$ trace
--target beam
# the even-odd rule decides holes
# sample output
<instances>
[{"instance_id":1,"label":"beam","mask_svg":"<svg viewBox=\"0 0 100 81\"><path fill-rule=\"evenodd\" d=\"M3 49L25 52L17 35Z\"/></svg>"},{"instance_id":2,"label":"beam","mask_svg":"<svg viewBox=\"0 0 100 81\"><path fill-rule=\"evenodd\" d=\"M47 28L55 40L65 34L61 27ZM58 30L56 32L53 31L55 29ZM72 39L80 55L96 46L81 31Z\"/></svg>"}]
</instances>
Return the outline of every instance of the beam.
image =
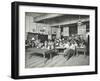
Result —
<instances>
[{"instance_id":1,"label":"beam","mask_svg":"<svg viewBox=\"0 0 100 81\"><path fill-rule=\"evenodd\" d=\"M62 14L47 14L45 15L41 15L34 18L35 22L36 22L46 19L54 18L60 16L62 16Z\"/></svg>"},{"instance_id":2,"label":"beam","mask_svg":"<svg viewBox=\"0 0 100 81\"><path fill-rule=\"evenodd\" d=\"M73 24L78 22L80 20L77 19L73 20L72 20L65 22L67 21L59 23L50 24L50 26L55 26L62 25ZM84 22L89 21L89 18L83 18L85 19L81 19L81 22Z\"/></svg>"}]
</instances>

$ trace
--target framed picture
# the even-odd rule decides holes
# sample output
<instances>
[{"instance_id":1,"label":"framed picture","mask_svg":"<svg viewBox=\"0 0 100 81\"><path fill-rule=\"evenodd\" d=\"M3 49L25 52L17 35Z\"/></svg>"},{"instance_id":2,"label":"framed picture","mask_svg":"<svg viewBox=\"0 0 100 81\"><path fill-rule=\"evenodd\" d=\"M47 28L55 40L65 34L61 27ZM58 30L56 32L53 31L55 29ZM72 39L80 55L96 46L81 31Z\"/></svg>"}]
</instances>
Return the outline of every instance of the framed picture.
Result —
<instances>
[{"instance_id":1,"label":"framed picture","mask_svg":"<svg viewBox=\"0 0 100 81\"><path fill-rule=\"evenodd\" d=\"M53 4L45 3L41 3L21 2L12 2L12 42L12 55L11 60L12 64L11 71L11 77L15 79L35 78L50 77L64 76L81 75L93 74L97 74L97 7L95 6L89 6L71 5Z\"/></svg>"}]
</instances>

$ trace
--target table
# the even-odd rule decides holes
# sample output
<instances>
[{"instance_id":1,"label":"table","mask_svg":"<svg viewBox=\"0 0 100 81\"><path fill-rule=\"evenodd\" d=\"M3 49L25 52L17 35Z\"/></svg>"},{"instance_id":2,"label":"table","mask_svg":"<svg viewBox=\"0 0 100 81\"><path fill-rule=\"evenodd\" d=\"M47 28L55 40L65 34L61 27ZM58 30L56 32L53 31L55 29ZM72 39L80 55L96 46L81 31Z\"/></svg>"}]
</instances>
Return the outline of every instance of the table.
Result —
<instances>
[{"instance_id":1,"label":"table","mask_svg":"<svg viewBox=\"0 0 100 81\"><path fill-rule=\"evenodd\" d=\"M47 58L50 59L57 55L58 54L56 50L54 49L50 50L49 50L45 52L45 56L48 56L45 58L49 57Z\"/></svg>"},{"instance_id":2,"label":"table","mask_svg":"<svg viewBox=\"0 0 100 81\"><path fill-rule=\"evenodd\" d=\"M63 54L65 49L67 48L63 47L56 47L55 49L57 50L59 54Z\"/></svg>"},{"instance_id":3,"label":"table","mask_svg":"<svg viewBox=\"0 0 100 81\"><path fill-rule=\"evenodd\" d=\"M77 47L76 50L76 54L79 55L79 52L83 52L84 55L86 55L86 48L84 47Z\"/></svg>"},{"instance_id":4,"label":"table","mask_svg":"<svg viewBox=\"0 0 100 81\"><path fill-rule=\"evenodd\" d=\"M25 45L25 47L27 50L30 46L29 45Z\"/></svg>"},{"instance_id":5,"label":"table","mask_svg":"<svg viewBox=\"0 0 100 81\"><path fill-rule=\"evenodd\" d=\"M53 50L49 50L49 49L31 48L27 51L28 53L27 54L31 54L29 55L29 58L32 57L35 54L35 55L43 55L43 58L47 58L49 59L55 56L55 55L57 55L57 52L54 49ZM29 51L29 52L28 51Z\"/></svg>"},{"instance_id":6,"label":"table","mask_svg":"<svg viewBox=\"0 0 100 81\"><path fill-rule=\"evenodd\" d=\"M31 48L30 52L31 51L30 57L32 57L32 55L37 54L42 54L45 59L45 52L49 51L47 50L49 49L45 49L35 48Z\"/></svg>"}]
</instances>

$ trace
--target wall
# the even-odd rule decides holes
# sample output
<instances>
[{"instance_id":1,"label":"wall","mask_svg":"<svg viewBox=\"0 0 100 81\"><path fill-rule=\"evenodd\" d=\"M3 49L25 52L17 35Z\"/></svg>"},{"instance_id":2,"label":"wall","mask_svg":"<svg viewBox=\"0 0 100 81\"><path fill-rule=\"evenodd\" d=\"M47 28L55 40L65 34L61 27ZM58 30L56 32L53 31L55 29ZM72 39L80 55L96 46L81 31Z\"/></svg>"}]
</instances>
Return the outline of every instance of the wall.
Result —
<instances>
[{"instance_id":1,"label":"wall","mask_svg":"<svg viewBox=\"0 0 100 81\"><path fill-rule=\"evenodd\" d=\"M37 14L39 14L39 13L33 13L27 12L29 13L25 13L25 31L26 37L27 39L27 34L28 32L35 33L39 33L48 35L48 32L51 32L52 34L56 34L56 37L59 38L60 38L60 32L61 34L60 29L58 26L62 27L64 27L62 26L68 24L66 25L71 24L73 25L73 23L77 23L79 20L79 16L78 15L66 15L68 16L64 15L62 16L59 15L63 15L61 14L42 14L44 15L41 14L43 16L39 16L37 15L37 18L36 15ZM76 24L73 26L69 26L68 25L69 29L67 28L67 32L68 30L70 31L66 33L65 31L62 31L63 35L64 36L68 36L74 34L83 34L82 30L81 32L79 31L84 29L82 28L83 26L82 27L80 26L77 30ZM43 19L45 19L45 18L54 18L53 19L46 20L46 23L42 22L41 23L35 22L35 21ZM80 16L81 17L81 21L84 20L84 21L88 21L89 19L89 17L87 16ZM61 16L55 18L52 17L56 17L54 16ZM44 28L45 27L44 33L42 30L44 29ZM53 27L52 28L52 29L49 28ZM47 23L49 24L46 24ZM48 30L49 29L51 30Z\"/></svg>"},{"instance_id":2,"label":"wall","mask_svg":"<svg viewBox=\"0 0 100 81\"><path fill-rule=\"evenodd\" d=\"M12 1L15 1L13 0L1 0L0 5L0 39L1 37L0 42L0 81L14 81L14 80L10 78L11 60L11 7L10 5ZM98 15L98 21L100 21L100 0L20 0L23 1L39 2L50 3L66 4L78 5L97 6L98 6L99 10L98 8L99 12L98 10L99 17ZM75 76L59 77L51 78L47 78L31 79L27 79L24 81L99 81L100 79L100 73L99 74L97 75L89 75ZM99 54L98 52L98 62L100 62L100 50L98 50ZM100 31L100 23L98 23L98 31ZM100 48L100 41L98 44L98 48ZM100 36L97 37L99 37L98 40L99 42L100 40ZM99 64L98 67L98 68L100 68L100 64L100 63L97 64ZM100 35L100 32L97 33ZM99 70L99 73L100 71L100 69ZM24 80L19 80L22 81Z\"/></svg>"},{"instance_id":3,"label":"wall","mask_svg":"<svg viewBox=\"0 0 100 81\"><path fill-rule=\"evenodd\" d=\"M37 32L42 33L41 31L45 26L45 30L43 34L48 34L48 30L50 26L48 24L42 23L37 23L33 21L35 21L33 16L30 14L26 14L25 17L25 32L27 33L28 32L37 33L39 33Z\"/></svg>"},{"instance_id":4,"label":"wall","mask_svg":"<svg viewBox=\"0 0 100 81\"><path fill-rule=\"evenodd\" d=\"M28 32L35 33L40 33L46 35L48 35L48 32L51 32L51 28L48 24L42 23L38 23L34 22L34 17L30 14L27 13L25 16L25 37L26 41L27 39ZM42 30L44 29L44 33ZM45 29L43 28L45 27ZM50 37L50 39L51 39L51 38Z\"/></svg>"}]
</instances>

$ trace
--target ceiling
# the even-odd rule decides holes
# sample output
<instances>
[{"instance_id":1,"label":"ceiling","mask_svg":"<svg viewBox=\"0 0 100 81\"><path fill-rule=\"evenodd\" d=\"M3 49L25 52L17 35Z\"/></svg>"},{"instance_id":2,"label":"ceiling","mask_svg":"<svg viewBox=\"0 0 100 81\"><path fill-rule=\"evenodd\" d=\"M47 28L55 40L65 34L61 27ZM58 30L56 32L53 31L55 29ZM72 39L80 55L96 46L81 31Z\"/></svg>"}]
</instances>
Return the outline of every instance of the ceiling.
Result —
<instances>
[{"instance_id":1,"label":"ceiling","mask_svg":"<svg viewBox=\"0 0 100 81\"><path fill-rule=\"evenodd\" d=\"M49 25L55 26L61 24L59 25L64 24L69 24L67 22L71 23L75 23L76 22L80 19L83 20L81 19L86 19L82 21L88 21L89 19L89 15L85 15L71 14L62 14L48 13L43 13L29 12L24 13L28 16L32 16L36 21L34 22L40 23L51 24ZM74 22L74 20L75 20L75 21Z\"/></svg>"}]
</instances>

